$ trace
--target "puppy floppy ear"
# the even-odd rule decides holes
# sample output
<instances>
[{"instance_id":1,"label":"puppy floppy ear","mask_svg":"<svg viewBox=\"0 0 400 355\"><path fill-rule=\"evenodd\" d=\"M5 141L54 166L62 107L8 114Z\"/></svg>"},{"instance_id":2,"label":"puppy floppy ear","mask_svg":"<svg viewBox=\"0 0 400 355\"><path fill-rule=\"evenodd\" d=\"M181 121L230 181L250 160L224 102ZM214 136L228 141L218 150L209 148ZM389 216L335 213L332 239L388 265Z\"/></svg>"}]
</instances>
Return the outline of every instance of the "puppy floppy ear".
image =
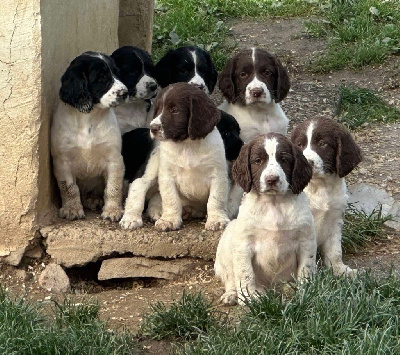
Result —
<instances>
[{"instance_id":1,"label":"puppy floppy ear","mask_svg":"<svg viewBox=\"0 0 400 355\"><path fill-rule=\"evenodd\" d=\"M204 138L212 131L219 121L221 116L220 111L206 94L201 90L197 88L192 88L198 91L190 96L190 113L188 125L188 134L190 139L199 139Z\"/></svg>"},{"instance_id":2,"label":"puppy floppy ear","mask_svg":"<svg viewBox=\"0 0 400 355\"><path fill-rule=\"evenodd\" d=\"M300 149L292 144L292 153L295 161L294 162L291 179L291 189L294 194L300 194L310 181L312 177L312 168L305 157Z\"/></svg>"},{"instance_id":3,"label":"puppy floppy ear","mask_svg":"<svg viewBox=\"0 0 400 355\"><path fill-rule=\"evenodd\" d=\"M349 132L343 129L338 138L337 137L336 160L336 173L340 178L344 177L350 173L362 160L362 156L360 148L359 148Z\"/></svg>"},{"instance_id":4,"label":"puppy floppy ear","mask_svg":"<svg viewBox=\"0 0 400 355\"><path fill-rule=\"evenodd\" d=\"M275 66L277 74L277 78L275 80L274 86L275 98L275 102L278 103L284 99L287 95L289 91L291 85L289 77L287 71L283 66L278 58L275 57Z\"/></svg>"},{"instance_id":5,"label":"puppy floppy ear","mask_svg":"<svg viewBox=\"0 0 400 355\"><path fill-rule=\"evenodd\" d=\"M87 78L85 74L81 65L77 65L71 64L67 70L64 74L61 79L62 84L59 92L60 98L62 101L76 108L83 113L89 113L93 108L93 101L88 89L88 83Z\"/></svg>"},{"instance_id":6,"label":"puppy floppy ear","mask_svg":"<svg viewBox=\"0 0 400 355\"><path fill-rule=\"evenodd\" d=\"M163 88L167 86L171 83L171 77L169 67L170 69L172 58L172 53L171 55L172 50L170 50L164 55L154 67L153 73L156 80L159 85Z\"/></svg>"},{"instance_id":7,"label":"puppy floppy ear","mask_svg":"<svg viewBox=\"0 0 400 355\"><path fill-rule=\"evenodd\" d=\"M235 182L247 193L251 191L252 185L252 179L250 161L250 143L243 145L241 149L238 157L233 164L232 169L232 176Z\"/></svg>"},{"instance_id":8,"label":"puppy floppy ear","mask_svg":"<svg viewBox=\"0 0 400 355\"><path fill-rule=\"evenodd\" d=\"M232 59L229 59L219 77L219 88L229 103L236 102L235 87L233 80L233 78L234 64L235 58L230 58Z\"/></svg>"},{"instance_id":9,"label":"puppy floppy ear","mask_svg":"<svg viewBox=\"0 0 400 355\"><path fill-rule=\"evenodd\" d=\"M210 75L208 79L207 77L207 82L206 84L208 88L210 94L212 93L214 89L217 82L218 74L212 61L210 54L207 52L204 53L207 64L210 69Z\"/></svg>"}]
</instances>

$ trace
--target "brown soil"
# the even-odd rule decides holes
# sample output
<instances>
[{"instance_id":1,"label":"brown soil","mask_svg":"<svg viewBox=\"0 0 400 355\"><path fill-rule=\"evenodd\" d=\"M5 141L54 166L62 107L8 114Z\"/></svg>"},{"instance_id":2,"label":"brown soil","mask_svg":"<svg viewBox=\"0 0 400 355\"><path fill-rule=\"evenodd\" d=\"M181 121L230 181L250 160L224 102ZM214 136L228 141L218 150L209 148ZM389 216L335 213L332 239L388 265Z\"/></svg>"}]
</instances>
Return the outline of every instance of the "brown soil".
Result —
<instances>
[{"instance_id":1,"label":"brown soil","mask_svg":"<svg viewBox=\"0 0 400 355\"><path fill-rule=\"evenodd\" d=\"M307 69L308 61L327 47L323 41L309 38L305 32L300 19L285 20L242 21L233 23L231 31L232 38L238 41L238 49L258 46L278 55L289 71L293 87L282 106L292 124L316 115L334 117L338 86L342 83L350 83L378 91L383 98L400 109L400 80L398 63L396 58L389 60L381 66L368 67L358 71L344 70L323 75L312 74ZM126 327L137 331L143 312L149 310L148 305L158 301L169 302L180 297L183 290L201 290L209 297L216 300L222 293L221 285L213 276L212 263L205 263L192 273L179 280L172 282L152 280L138 280L101 284L83 280L74 282L74 298L81 299L83 294L88 292L102 305L101 316L110 320L110 327ZM348 177L348 183L363 182L373 183L384 188L396 198L400 199L400 164L399 141L400 123L391 125L375 125L363 128L355 134L357 141L363 149L364 160L360 167ZM393 264L395 270L400 271L400 234L387 230L388 239L370 246L357 255L346 255L345 260L351 266L361 269L371 269L380 275L388 272ZM48 297L57 297L38 287L37 282L38 275L49 260L37 261L28 258L18 269L0 264L0 283L9 288L12 293L26 296L30 299L48 302ZM145 354L166 352L165 344L154 342L142 343ZM213 96L217 102L222 98L217 91Z\"/></svg>"}]
</instances>

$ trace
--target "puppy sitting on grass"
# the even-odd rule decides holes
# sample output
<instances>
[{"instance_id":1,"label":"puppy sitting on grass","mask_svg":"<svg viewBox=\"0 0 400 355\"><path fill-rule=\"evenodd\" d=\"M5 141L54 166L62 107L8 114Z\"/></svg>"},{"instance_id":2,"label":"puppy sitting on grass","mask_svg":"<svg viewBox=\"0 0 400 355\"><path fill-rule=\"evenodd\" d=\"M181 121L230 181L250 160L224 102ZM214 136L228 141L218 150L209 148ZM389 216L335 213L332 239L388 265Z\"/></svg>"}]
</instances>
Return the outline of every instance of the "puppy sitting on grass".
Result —
<instances>
[{"instance_id":1,"label":"puppy sitting on grass","mask_svg":"<svg viewBox=\"0 0 400 355\"><path fill-rule=\"evenodd\" d=\"M232 305L243 302L243 297L250 296L281 281L289 281L295 278L307 278L315 272L316 254L317 247L313 219L307 198L302 191L311 179L312 169L299 148L295 147L285 136L277 133L269 133L257 137L243 146L239 155L233 166L233 177L246 193L241 204L237 218L229 223L221 238L217 250L215 264L215 274L224 282L225 292L220 300L225 304Z\"/></svg>"}]
</instances>

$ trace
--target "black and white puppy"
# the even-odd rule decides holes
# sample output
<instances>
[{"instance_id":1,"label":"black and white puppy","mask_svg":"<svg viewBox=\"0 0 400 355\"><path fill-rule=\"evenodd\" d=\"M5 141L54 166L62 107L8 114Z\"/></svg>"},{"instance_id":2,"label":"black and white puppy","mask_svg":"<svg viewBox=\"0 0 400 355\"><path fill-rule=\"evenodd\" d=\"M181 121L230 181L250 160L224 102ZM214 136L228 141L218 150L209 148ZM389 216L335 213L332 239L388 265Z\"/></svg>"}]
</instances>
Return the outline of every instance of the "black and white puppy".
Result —
<instances>
[{"instance_id":1,"label":"black and white puppy","mask_svg":"<svg viewBox=\"0 0 400 355\"><path fill-rule=\"evenodd\" d=\"M196 216L207 215L206 229L213 230L223 229L228 221L227 212L227 204L229 187L228 176L223 140L216 126L220 118L220 112L205 93L195 86L185 83L177 83L169 86L161 91L157 98L156 102L154 118L150 123L151 136L159 142L157 146L158 151L154 156L154 171L151 175L157 178L162 201L162 215L156 222L155 227L163 231L174 230L181 228L183 211L196 211ZM126 205L126 209L121 225L130 228L135 227L136 223L133 219L141 216L131 214L131 205L136 204L136 199L131 199L131 192L136 181L131 185ZM150 158L146 173L152 170Z\"/></svg>"},{"instance_id":2,"label":"black and white puppy","mask_svg":"<svg viewBox=\"0 0 400 355\"><path fill-rule=\"evenodd\" d=\"M317 250L313 218L306 196L302 192L312 176L312 169L300 150L291 143L289 139L280 134L271 133L257 137L242 147L240 154L233 166L233 177L246 193L237 218L229 223L220 240L217 250L215 262L215 272L225 285L225 292L221 298L222 303L231 305L236 304L239 295L239 303L243 302L240 296L255 295L264 289L282 281L289 281L295 278L309 277L315 270L315 262Z\"/></svg>"},{"instance_id":3,"label":"black and white puppy","mask_svg":"<svg viewBox=\"0 0 400 355\"><path fill-rule=\"evenodd\" d=\"M208 94L212 93L216 84L218 75L210 56L209 53L195 46L186 46L170 51L163 57L159 61L155 66L155 77L162 88L166 87L171 84L181 82L185 82L196 85Z\"/></svg>"},{"instance_id":4,"label":"black and white puppy","mask_svg":"<svg viewBox=\"0 0 400 355\"><path fill-rule=\"evenodd\" d=\"M344 177L350 173L362 160L361 152L351 135L344 127L334 120L325 118L307 120L296 126L291 135L292 142L303 150L304 155L313 167L313 177L305 191L309 199L315 222L318 247L320 251L325 265L332 268L335 275L347 274L352 276L356 272L342 262L342 248L341 244L342 236L343 217L347 203L347 189Z\"/></svg>"},{"instance_id":5,"label":"black and white puppy","mask_svg":"<svg viewBox=\"0 0 400 355\"><path fill-rule=\"evenodd\" d=\"M290 81L286 70L282 65L278 58L261 49L254 48L249 50L245 50L239 53L228 61L219 78L219 87L226 100L218 108L234 116L238 122L241 128L241 138L247 143L257 135L271 132L275 132L283 134L287 133L288 120L279 104L287 95L290 88Z\"/></svg>"},{"instance_id":6,"label":"black and white puppy","mask_svg":"<svg viewBox=\"0 0 400 355\"><path fill-rule=\"evenodd\" d=\"M85 217L80 195L80 189L87 191L98 188L105 185L102 218L118 221L122 215L122 188L124 172L124 166L121 151L121 134L113 108L124 102L128 96L128 91L126 87L118 78L118 71L111 57L97 52L85 52L72 61L61 79L60 102L53 118L51 129L51 152L53 159L54 173L60 190L62 201L60 216L71 220Z\"/></svg>"},{"instance_id":7,"label":"black and white puppy","mask_svg":"<svg viewBox=\"0 0 400 355\"><path fill-rule=\"evenodd\" d=\"M157 93L158 87L157 83L154 77L154 64L148 52L139 48L131 46L124 46L113 52L111 56L114 60L119 70L121 79L128 89L129 93L129 102L125 104L118 106L115 110L122 135L136 128L146 127L148 114L151 106L151 99L155 97Z\"/></svg>"}]
</instances>

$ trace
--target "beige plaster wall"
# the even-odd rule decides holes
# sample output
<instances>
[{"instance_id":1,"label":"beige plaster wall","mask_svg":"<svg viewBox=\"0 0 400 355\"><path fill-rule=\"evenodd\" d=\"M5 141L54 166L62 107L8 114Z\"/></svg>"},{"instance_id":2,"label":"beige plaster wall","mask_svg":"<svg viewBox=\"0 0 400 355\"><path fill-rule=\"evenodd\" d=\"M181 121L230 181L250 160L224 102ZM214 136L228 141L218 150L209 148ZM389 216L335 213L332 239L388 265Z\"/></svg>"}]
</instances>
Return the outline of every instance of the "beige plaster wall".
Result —
<instances>
[{"instance_id":1,"label":"beige plaster wall","mask_svg":"<svg viewBox=\"0 0 400 355\"><path fill-rule=\"evenodd\" d=\"M144 49L151 53L151 51L153 28L154 0L120 0L120 14L118 34L119 36L119 42L120 46L133 45Z\"/></svg>"},{"instance_id":2,"label":"beige plaster wall","mask_svg":"<svg viewBox=\"0 0 400 355\"><path fill-rule=\"evenodd\" d=\"M41 123L40 115L41 109L41 63L40 6L39 0L22 1L10 0L2 1L0 16L0 143L0 256L9 256L11 252L21 250L33 236L36 229L37 217L36 213L38 190L37 182L39 167L38 140ZM11 260L11 263L19 262Z\"/></svg>"},{"instance_id":3,"label":"beige plaster wall","mask_svg":"<svg viewBox=\"0 0 400 355\"><path fill-rule=\"evenodd\" d=\"M95 50L109 53L118 47L118 26L119 4L117 0L3 0L0 13L0 187L0 257L15 266L19 263L23 253L40 225L48 223L54 215L55 210L51 205L51 180L49 146L49 132L50 120L58 95L61 75L71 60L77 55L87 50Z\"/></svg>"}]
</instances>

